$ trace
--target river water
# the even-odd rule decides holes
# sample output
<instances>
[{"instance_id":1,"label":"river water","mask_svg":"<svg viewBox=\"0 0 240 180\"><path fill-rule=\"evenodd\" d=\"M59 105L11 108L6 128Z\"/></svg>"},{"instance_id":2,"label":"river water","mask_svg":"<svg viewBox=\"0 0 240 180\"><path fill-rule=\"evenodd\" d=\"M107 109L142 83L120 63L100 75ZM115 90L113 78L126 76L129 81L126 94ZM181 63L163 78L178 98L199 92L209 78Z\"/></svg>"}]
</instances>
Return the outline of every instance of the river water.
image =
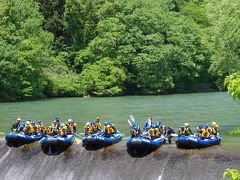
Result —
<instances>
[{"instance_id":1,"label":"river water","mask_svg":"<svg viewBox=\"0 0 240 180\"><path fill-rule=\"evenodd\" d=\"M88 151L82 148L81 141L79 144L75 144L66 151L56 156L48 156L42 152L38 142L18 148L9 148L5 143L4 139L0 137L0 179L104 179L168 179L221 179L224 171L227 167L240 169L240 138L236 136L228 136L225 131L234 129L236 125L240 125L240 105L233 101L231 97L226 93L200 93L196 94L187 94L160 96L133 96L106 98L60 98L25 102L5 103L0 103L0 132L9 132L9 127L16 117L21 117L23 120L29 118L35 120L41 119L44 123L49 125L57 114L63 121L72 118L78 123L78 133L82 132L85 122L95 120L98 116L104 121L112 121L121 132L127 137L130 130L127 120L132 113L141 126L148 116L152 116L154 121L161 120L162 124L174 127L176 131L178 126L188 121L194 131L197 124L204 124L209 123L214 120L218 122L223 135L223 140L221 145L203 149L187 150L177 149L175 144L168 145L164 145L154 152L144 157L133 157L126 151L126 140L115 145L95 151Z\"/></svg>"},{"instance_id":2,"label":"river water","mask_svg":"<svg viewBox=\"0 0 240 180\"><path fill-rule=\"evenodd\" d=\"M189 122L193 129L200 124L205 124L214 121L218 122L221 130L232 130L236 125L240 125L240 105L233 101L231 97L227 93L223 92L221 93L204 93L184 94L160 96L132 96L103 98L60 98L34 101L7 103L0 103L0 132L8 132L11 124L18 117L25 119L42 120L45 124L49 125L56 116L60 116L63 122L70 118L74 119L78 125L78 132L82 132L85 122L90 121L94 121L98 116L104 121L112 121L120 131L127 134L130 129L127 120L132 113L141 126L145 120L150 116L152 116L154 121L161 120L162 124L174 127L175 129L185 122Z\"/></svg>"}]
</instances>

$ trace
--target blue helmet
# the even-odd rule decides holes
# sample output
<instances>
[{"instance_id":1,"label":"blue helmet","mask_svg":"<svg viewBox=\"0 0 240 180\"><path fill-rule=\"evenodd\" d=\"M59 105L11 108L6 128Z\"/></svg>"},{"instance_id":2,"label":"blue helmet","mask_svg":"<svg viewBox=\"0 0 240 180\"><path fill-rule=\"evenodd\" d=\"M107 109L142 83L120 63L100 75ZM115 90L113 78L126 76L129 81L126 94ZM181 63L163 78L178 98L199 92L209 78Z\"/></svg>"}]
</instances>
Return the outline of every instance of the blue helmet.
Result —
<instances>
[{"instance_id":1,"label":"blue helmet","mask_svg":"<svg viewBox=\"0 0 240 180\"><path fill-rule=\"evenodd\" d=\"M205 126L205 129L209 127L207 123Z\"/></svg>"},{"instance_id":2,"label":"blue helmet","mask_svg":"<svg viewBox=\"0 0 240 180\"><path fill-rule=\"evenodd\" d=\"M108 122L104 122L104 126L107 126L109 123Z\"/></svg>"},{"instance_id":3,"label":"blue helmet","mask_svg":"<svg viewBox=\"0 0 240 180\"><path fill-rule=\"evenodd\" d=\"M24 128L25 126L24 122L23 124L22 122L20 125L21 128Z\"/></svg>"},{"instance_id":4,"label":"blue helmet","mask_svg":"<svg viewBox=\"0 0 240 180\"><path fill-rule=\"evenodd\" d=\"M40 124L42 123L41 120L38 120L37 123Z\"/></svg>"},{"instance_id":5,"label":"blue helmet","mask_svg":"<svg viewBox=\"0 0 240 180\"><path fill-rule=\"evenodd\" d=\"M54 119L53 124L56 124L58 122L55 120Z\"/></svg>"},{"instance_id":6,"label":"blue helmet","mask_svg":"<svg viewBox=\"0 0 240 180\"><path fill-rule=\"evenodd\" d=\"M203 125L199 125L198 127L199 129L203 129Z\"/></svg>"},{"instance_id":7,"label":"blue helmet","mask_svg":"<svg viewBox=\"0 0 240 180\"><path fill-rule=\"evenodd\" d=\"M141 128L137 125L133 125L133 129L137 131Z\"/></svg>"},{"instance_id":8,"label":"blue helmet","mask_svg":"<svg viewBox=\"0 0 240 180\"><path fill-rule=\"evenodd\" d=\"M158 128L160 126L156 125L152 125L152 128Z\"/></svg>"},{"instance_id":9,"label":"blue helmet","mask_svg":"<svg viewBox=\"0 0 240 180\"><path fill-rule=\"evenodd\" d=\"M183 130L184 130L184 126L180 126L180 129Z\"/></svg>"},{"instance_id":10,"label":"blue helmet","mask_svg":"<svg viewBox=\"0 0 240 180\"><path fill-rule=\"evenodd\" d=\"M56 116L55 120L60 120L60 117L58 116Z\"/></svg>"},{"instance_id":11,"label":"blue helmet","mask_svg":"<svg viewBox=\"0 0 240 180\"><path fill-rule=\"evenodd\" d=\"M159 126L161 125L161 121L159 119L156 124Z\"/></svg>"},{"instance_id":12,"label":"blue helmet","mask_svg":"<svg viewBox=\"0 0 240 180\"><path fill-rule=\"evenodd\" d=\"M35 125L35 122L33 121L30 123L33 125Z\"/></svg>"}]
</instances>

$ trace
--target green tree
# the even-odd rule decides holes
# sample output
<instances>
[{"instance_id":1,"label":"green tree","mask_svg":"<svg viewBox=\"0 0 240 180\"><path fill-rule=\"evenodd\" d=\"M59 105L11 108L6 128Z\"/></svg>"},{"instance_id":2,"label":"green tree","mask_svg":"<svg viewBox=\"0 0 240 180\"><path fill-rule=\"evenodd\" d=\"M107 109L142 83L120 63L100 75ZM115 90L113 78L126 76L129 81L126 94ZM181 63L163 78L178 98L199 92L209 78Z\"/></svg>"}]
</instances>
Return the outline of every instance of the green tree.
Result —
<instances>
[{"instance_id":1,"label":"green tree","mask_svg":"<svg viewBox=\"0 0 240 180\"><path fill-rule=\"evenodd\" d=\"M120 95L123 93L124 87L124 82L126 78L124 71L117 66L117 64L113 63L110 59L106 58L104 58L92 64L86 64L81 74L80 73L81 79L81 85L83 89L83 95L107 96Z\"/></svg>"},{"instance_id":2,"label":"green tree","mask_svg":"<svg viewBox=\"0 0 240 180\"><path fill-rule=\"evenodd\" d=\"M1 20L0 25L0 42L1 46L0 51L0 96L2 100L13 100L23 98L39 97L43 96L43 91L46 80L43 70L48 60L53 37L50 33L45 32L41 27L43 19L38 10L38 5L32 0L2 0L0 3L0 16Z\"/></svg>"},{"instance_id":3,"label":"green tree","mask_svg":"<svg viewBox=\"0 0 240 180\"><path fill-rule=\"evenodd\" d=\"M210 22L212 25L211 31L212 30L211 35L215 45L216 49L215 53L212 57L212 64L210 70L211 73L218 77L218 81L217 82L220 87L222 87L225 76L240 71L240 56L239 52L240 48L240 20L239 22L240 15L240 1L236 0L229 0L225 1L221 0L221 1L214 0L209 2L207 5L207 12Z\"/></svg>"}]
</instances>

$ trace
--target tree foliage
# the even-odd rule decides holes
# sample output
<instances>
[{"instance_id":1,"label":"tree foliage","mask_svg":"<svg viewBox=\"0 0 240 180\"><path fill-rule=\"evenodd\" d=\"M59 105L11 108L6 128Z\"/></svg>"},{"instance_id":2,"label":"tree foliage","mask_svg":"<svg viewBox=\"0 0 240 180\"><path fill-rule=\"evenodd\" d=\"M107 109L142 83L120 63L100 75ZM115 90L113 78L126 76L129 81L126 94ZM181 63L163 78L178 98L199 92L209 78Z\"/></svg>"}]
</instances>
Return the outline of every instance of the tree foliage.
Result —
<instances>
[{"instance_id":1,"label":"tree foliage","mask_svg":"<svg viewBox=\"0 0 240 180\"><path fill-rule=\"evenodd\" d=\"M178 92L188 92L209 91L223 88L223 82L226 76L238 72L240 68L239 53L240 35L239 31L240 27L240 4L238 0L150 0L146 1L142 0L54 0L50 1L44 0L0 0L0 15L1 19L0 26L0 94L1 100L10 100L41 97L76 96L90 95L99 96L110 96L128 94L158 94ZM237 82L229 77L226 81L226 86L230 88L229 92L236 94L237 85L231 85Z\"/></svg>"},{"instance_id":2,"label":"tree foliage","mask_svg":"<svg viewBox=\"0 0 240 180\"><path fill-rule=\"evenodd\" d=\"M227 179L232 180L239 180L240 179L240 175L237 169L226 169L223 175L223 179L225 180L229 180Z\"/></svg>"}]
</instances>

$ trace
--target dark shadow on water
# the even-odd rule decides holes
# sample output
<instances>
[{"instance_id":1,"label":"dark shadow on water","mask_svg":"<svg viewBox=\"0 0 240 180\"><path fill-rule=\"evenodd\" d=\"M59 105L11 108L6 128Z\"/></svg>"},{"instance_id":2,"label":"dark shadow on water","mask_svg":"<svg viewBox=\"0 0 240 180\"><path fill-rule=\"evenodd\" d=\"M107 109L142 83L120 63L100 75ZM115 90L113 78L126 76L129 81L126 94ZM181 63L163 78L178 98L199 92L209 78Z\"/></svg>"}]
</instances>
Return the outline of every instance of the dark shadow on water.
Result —
<instances>
[{"instance_id":1,"label":"dark shadow on water","mask_svg":"<svg viewBox=\"0 0 240 180\"><path fill-rule=\"evenodd\" d=\"M127 148L127 151L130 156L137 158L142 158L148 155L157 150L158 149L154 149L140 148Z\"/></svg>"},{"instance_id":2,"label":"dark shadow on water","mask_svg":"<svg viewBox=\"0 0 240 180\"><path fill-rule=\"evenodd\" d=\"M44 146L46 147L42 146L41 145L41 149L43 153L49 156L58 155L67 150L70 146Z\"/></svg>"},{"instance_id":3,"label":"dark shadow on water","mask_svg":"<svg viewBox=\"0 0 240 180\"><path fill-rule=\"evenodd\" d=\"M20 147L24 145L24 143L14 142L6 142L6 144L8 147L12 147L16 148Z\"/></svg>"},{"instance_id":4,"label":"dark shadow on water","mask_svg":"<svg viewBox=\"0 0 240 180\"><path fill-rule=\"evenodd\" d=\"M85 147L86 150L91 151L96 151L104 148L106 146L102 146L90 145L86 145L82 147Z\"/></svg>"}]
</instances>

